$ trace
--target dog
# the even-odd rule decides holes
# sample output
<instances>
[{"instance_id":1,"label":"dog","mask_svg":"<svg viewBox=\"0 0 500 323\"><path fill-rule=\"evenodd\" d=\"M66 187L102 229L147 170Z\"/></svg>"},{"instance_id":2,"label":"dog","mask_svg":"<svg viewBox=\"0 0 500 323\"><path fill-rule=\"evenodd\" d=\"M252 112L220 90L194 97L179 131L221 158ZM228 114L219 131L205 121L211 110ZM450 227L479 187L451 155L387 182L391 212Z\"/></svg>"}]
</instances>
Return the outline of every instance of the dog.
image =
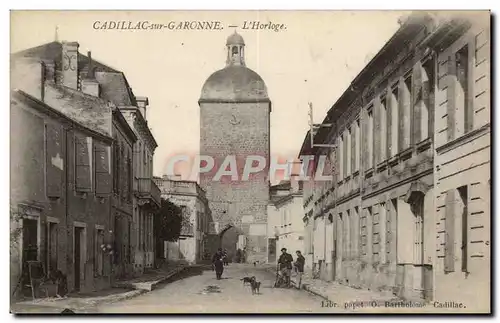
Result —
<instances>
[{"instance_id":1,"label":"dog","mask_svg":"<svg viewBox=\"0 0 500 323\"><path fill-rule=\"evenodd\" d=\"M255 279L255 276L251 276L253 277L244 277L241 279L239 280L243 281L243 285L245 285L245 283L250 283L251 285L252 279Z\"/></svg>"},{"instance_id":2,"label":"dog","mask_svg":"<svg viewBox=\"0 0 500 323\"><path fill-rule=\"evenodd\" d=\"M257 281L256 281L255 277L252 277L252 279L250 283L251 285L252 295L256 294L260 294L260 288L261 282Z\"/></svg>"}]
</instances>

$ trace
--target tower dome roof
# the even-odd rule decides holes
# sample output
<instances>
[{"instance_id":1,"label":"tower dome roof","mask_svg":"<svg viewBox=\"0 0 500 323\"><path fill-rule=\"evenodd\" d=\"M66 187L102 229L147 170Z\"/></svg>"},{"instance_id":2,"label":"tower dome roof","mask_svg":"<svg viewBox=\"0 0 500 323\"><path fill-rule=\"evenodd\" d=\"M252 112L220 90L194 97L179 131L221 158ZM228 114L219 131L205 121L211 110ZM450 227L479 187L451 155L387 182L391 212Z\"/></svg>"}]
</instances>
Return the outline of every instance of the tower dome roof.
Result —
<instances>
[{"instance_id":1,"label":"tower dome roof","mask_svg":"<svg viewBox=\"0 0 500 323\"><path fill-rule=\"evenodd\" d=\"M231 65L213 73L206 81L202 89L200 100L215 101L254 101L269 100L266 86L262 78L255 72L245 66L239 65Z\"/></svg>"},{"instance_id":2,"label":"tower dome roof","mask_svg":"<svg viewBox=\"0 0 500 323\"><path fill-rule=\"evenodd\" d=\"M245 45L245 43L243 37L240 35L235 31L235 32L228 37L226 43L226 45Z\"/></svg>"}]
</instances>

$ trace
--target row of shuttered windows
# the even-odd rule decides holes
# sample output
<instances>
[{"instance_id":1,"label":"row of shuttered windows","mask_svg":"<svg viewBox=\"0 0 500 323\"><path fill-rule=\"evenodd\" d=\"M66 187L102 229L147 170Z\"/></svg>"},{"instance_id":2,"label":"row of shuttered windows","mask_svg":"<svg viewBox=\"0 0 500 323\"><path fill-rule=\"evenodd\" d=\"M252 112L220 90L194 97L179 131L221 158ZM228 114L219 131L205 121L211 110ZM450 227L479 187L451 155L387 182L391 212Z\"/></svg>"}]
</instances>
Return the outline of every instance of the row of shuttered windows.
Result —
<instances>
[{"instance_id":1,"label":"row of shuttered windows","mask_svg":"<svg viewBox=\"0 0 500 323\"><path fill-rule=\"evenodd\" d=\"M113 165L115 176L112 176L111 163L111 147L90 137L84 135L76 132L72 138L68 135L67 139L74 139L74 154L75 176L74 178L75 190L79 192L95 192L96 195L104 195L109 194L113 191L130 200L132 192L132 160L130 155L125 153L122 145L117 144L114 146ZM63 137L63 130L61 126L55 124L47 123L45 126L47 179L46 188L48 197L58 198L62 195L63 169L68 165L60 164L54 159L57 155L62 161L64 150L63 145L65 141ZM120 173L124 174L122 182Z\"/></svg>"}]
</instances>

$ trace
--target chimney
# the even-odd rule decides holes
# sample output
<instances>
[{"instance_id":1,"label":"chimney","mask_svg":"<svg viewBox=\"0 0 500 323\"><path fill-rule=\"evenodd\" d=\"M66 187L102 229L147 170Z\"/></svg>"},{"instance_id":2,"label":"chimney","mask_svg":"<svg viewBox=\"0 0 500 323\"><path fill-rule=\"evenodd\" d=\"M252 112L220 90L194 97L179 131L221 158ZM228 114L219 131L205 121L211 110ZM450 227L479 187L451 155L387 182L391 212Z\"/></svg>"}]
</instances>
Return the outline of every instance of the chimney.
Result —
<instances>
[{"instance_id":1,"label":"chimney","mask_svg":"<svg viewBox=\"0 0 500 323\"><path fill-rule=\"evenodd\" d=\"M137 105L139 109L145 120L147 120L146 113L147 107L149 104L149 102L148 97L136 97L136 99Z\"/></svg>"},{"instance_id":2,"label":"chimney","mask_svg":"<svg viewBox=\"0 0 500 323\"><path fill-rule=\"evenodd\" d=\"M62 44L62 67L63 85L73 89L78 90L78 50L79 46L78 42L67 42L63 41Z\"/></svg>"},{"instance_id":3,"label":"chimney","mask_svg":"<svg viewBox=\"0 0 500 323\"><path fill-rule=\"evenodd\" d=\"M87 55L89 60L87 68L88 68L86 76L81 82L81 89L84 93L97 97L101 96L100 95L100 85L95 78L95 71L90 51L88 51Z\"/></svg>"},{"instance_id":4,"label":"chimney","mask_svg":"<svg viewBox=\"0 0 500 323\"><path fill-rule=\"evenodd\" d=\"M95 79L95 73L92 59L91 52L92 51L88 51L87 54L89 62L88 64L87 79Z\"/></svg>"},{"instance_id":5,"label":"chimney","mask_svg":"<svg viewBox=\"0 0 500 323\"><path fill-rule=\"evenodd\" d=\"M55 82L56 78L55 66L55 62L52 60L43 60L44 68L45 66L44 76L46 81Z\"/></svg>"}]
</instances>

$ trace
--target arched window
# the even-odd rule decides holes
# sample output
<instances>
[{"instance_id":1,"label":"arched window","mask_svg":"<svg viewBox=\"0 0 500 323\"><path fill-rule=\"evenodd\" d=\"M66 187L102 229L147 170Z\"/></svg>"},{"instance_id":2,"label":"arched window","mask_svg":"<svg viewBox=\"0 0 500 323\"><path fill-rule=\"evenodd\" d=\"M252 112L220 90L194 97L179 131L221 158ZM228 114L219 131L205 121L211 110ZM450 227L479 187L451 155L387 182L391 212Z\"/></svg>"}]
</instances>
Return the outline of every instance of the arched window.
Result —
<instances>
[{"instance_id":1,"label":"arched window","mask_svg":"<svg viewBox=\"0 0 500 323\"><path fill-rule=\"evenodd\" d=\"M238 53L238 48L237 46L233 46L232 49L232 56L237 55Z\"/></svg>"}]
</instances>

